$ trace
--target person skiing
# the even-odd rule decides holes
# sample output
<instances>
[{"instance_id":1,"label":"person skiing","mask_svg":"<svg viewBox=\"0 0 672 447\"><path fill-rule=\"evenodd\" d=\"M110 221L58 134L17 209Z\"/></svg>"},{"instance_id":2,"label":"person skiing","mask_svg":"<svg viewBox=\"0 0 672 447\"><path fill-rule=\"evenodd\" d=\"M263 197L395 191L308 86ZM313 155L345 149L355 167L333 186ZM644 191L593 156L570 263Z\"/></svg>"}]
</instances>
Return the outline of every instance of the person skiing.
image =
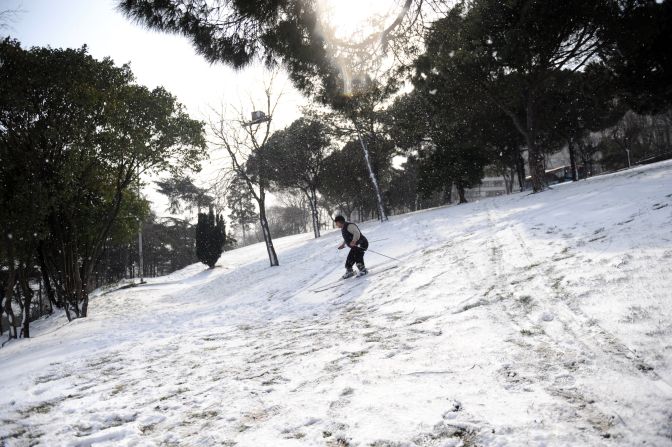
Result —
<instances>
[{"instance_id":1,"label":"person skiing","mask_svg":"<svg viewBox=\"0 0 672 447\"><path fill-rule=\"evenodd\" d=\"M356 224L347 221L343 216L339 215L334 218L335 225L341 230L344 241L338 247L339 251L347 246L351 248L345 263L346 271L342 278L346 279L354 276L353 266L356 265L359 272L356 276L362 276L368 273L364 263L364 256L369 244L367 239L361 232Z\"/></svg>"}]
</instances>

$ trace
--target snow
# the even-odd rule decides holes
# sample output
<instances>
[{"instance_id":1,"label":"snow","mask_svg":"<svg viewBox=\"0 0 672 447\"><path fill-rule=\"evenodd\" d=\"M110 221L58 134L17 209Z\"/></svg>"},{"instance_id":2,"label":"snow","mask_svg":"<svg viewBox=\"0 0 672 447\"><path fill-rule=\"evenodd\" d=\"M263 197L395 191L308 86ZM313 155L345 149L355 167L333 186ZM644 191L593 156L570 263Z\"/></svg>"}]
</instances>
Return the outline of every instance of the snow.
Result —
<instances>
[{"instance_id":1,"label":"snow","mask_svg":"<svg viewBox=\"0 0 672 447\"><path fill-rule=\"evenodd\" d=\"M137 287L97 294L91 301L90 317L69 323L60 315L35 323L32 339L13 341L0 350L0 443L9 446L142 446L146 445L329 446L441 446L672 445L672 161L564 185L537 195L518 194L394 217L389 222L360 225L375 250L402 260L399 265L372 253L366 255L371 274L318 293L311 292L341 275L346 253L335 250L340 238L335 230L316 240L304 234L274 241L282 266L269 268L264 244L225 253L214 271L197 264Z\"/></svg>"}]
</instances>

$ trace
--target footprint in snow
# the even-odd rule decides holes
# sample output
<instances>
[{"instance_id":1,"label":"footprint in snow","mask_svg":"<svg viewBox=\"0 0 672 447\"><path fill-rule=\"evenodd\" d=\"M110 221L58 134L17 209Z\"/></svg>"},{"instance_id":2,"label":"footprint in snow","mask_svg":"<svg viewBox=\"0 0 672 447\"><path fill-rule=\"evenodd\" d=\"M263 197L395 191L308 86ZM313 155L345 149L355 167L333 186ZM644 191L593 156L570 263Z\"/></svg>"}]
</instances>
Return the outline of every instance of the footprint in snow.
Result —
<instances>
[{"instance_id":1,"label":"footprint in snow","mask_svg":"<svg viewBox=\"0 0 672 447\"><path fill-rule=\"evenodd\" d=\"M547 322L553 321L554 319L554 315L550 312L544 312L541 316L541 320Z\"/></svg>"}]
</instances>

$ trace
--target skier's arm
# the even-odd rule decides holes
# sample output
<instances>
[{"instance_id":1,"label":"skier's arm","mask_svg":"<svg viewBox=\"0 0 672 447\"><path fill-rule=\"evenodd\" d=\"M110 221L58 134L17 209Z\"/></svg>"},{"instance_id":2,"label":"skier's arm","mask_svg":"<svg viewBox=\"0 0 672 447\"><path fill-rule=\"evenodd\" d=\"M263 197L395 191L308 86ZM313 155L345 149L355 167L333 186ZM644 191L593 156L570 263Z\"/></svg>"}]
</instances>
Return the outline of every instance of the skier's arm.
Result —
<instances>
[{"instance_id":1,"label":"skier's arm","mask_svg":"<svg viewBox=\"0 0 672 447\"><path fill-rule=\"evenodd\" d=\"M347 231L351 233L353 236L352 242L350 244L351 247L355 247L361 237L361 234L359 230L356 225L352 224L350 224L347 229Z\"/></svg>"}]
</instances>

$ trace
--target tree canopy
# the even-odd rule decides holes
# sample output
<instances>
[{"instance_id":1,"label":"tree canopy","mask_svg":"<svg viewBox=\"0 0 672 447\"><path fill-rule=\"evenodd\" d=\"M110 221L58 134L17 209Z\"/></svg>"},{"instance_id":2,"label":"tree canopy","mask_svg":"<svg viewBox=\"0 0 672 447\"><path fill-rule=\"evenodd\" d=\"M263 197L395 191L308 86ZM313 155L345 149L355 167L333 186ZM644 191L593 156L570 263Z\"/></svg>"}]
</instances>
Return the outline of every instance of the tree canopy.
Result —
<instances>
[{"instance_id":1,"label":"tree canopy","mask_svg":"<svg viewBox=\"0 0 672 447\"><path fill-rule=\"evenodd\" d=\"M148 89L135 83L130 68L126 65L117 68L110 59L96 60L85 49L21 48L18 41L7 39L0 44L0 160L0 206L9 212L2 214L4 264L12 266L21 255L26 266L37 253L38 247L69 316L87 316L89 284L105 245L122 213L136 214L136 226L147 213L146 207L128 207L138 199L136 191L143 173L171 172L177 173L188 167L195 167L204 155L205 143L202 122L191 119L175 97L162 88ZM20 193L25 207L12 206Z\"/></svg>"}]
</instances>

